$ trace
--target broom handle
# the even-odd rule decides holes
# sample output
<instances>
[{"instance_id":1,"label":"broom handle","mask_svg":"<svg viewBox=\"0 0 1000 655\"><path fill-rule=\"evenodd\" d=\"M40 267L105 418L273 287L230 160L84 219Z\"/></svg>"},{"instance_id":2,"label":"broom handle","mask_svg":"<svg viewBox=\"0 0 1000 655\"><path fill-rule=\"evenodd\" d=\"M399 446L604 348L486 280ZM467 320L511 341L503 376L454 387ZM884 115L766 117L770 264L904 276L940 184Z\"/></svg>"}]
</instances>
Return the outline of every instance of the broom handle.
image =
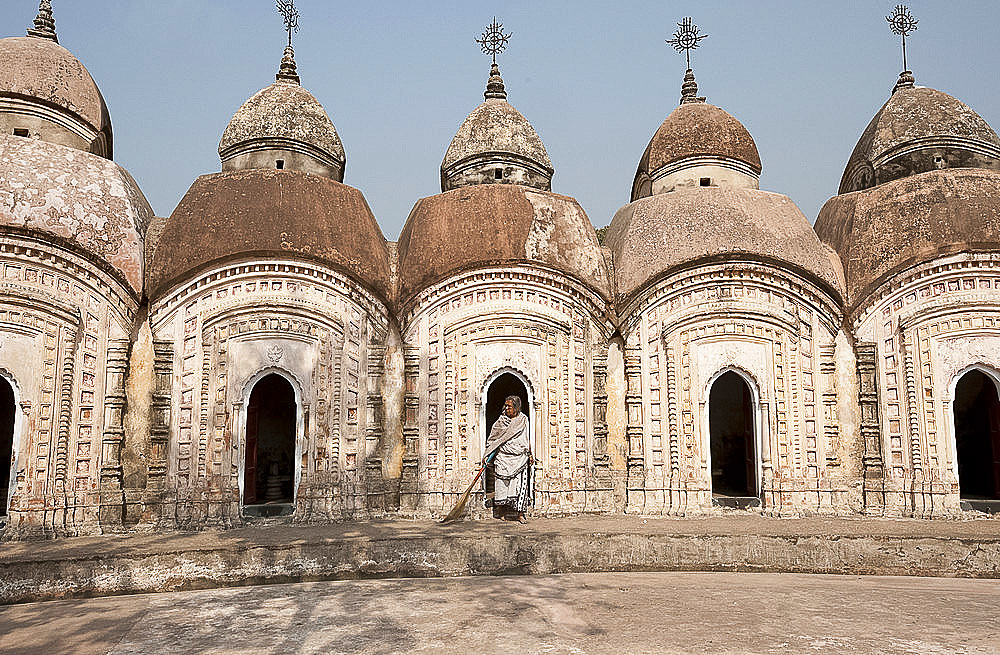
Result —
<instances>
[{"instance_id":1,"label":"broom handle","mask_svg":"<svg viewBox=\"0 0 1000 655\"><path fill-rule=\"evenodd\" d=\"M486 460L481 467L475 478L470 486L470 488L474 486L481 476L491 461L495 456L497 452L495 449L491 454L487 456Z\"/></svg>"}]
</instances>

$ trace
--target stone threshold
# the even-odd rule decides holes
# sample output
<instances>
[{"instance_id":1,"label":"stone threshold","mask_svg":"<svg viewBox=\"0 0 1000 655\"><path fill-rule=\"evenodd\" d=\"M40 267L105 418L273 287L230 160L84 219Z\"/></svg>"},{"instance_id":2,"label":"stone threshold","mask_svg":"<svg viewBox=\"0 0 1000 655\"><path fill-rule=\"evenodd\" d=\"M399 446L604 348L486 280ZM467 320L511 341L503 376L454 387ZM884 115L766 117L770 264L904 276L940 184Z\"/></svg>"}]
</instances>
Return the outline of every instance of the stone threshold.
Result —
<instances>
[{"instance_id":1,"label":"stone threshold","mask_svg":"<svg viewBox=\"0 0 1000 655\"><path fill-rule=\"evenodd\" d=\"M424 521L393 520L323 525L284 525L191 533L107 535L0 544L0 604L56 599L305 581L366 578L516 575L586 572L695 571L766 572L1000 578L1000 520L784 519L736 515L729 517L688 518L614 517L587 516L532 520L527 526L505 521L468 521L447 525Z\"/></svg>"}]
</instances>

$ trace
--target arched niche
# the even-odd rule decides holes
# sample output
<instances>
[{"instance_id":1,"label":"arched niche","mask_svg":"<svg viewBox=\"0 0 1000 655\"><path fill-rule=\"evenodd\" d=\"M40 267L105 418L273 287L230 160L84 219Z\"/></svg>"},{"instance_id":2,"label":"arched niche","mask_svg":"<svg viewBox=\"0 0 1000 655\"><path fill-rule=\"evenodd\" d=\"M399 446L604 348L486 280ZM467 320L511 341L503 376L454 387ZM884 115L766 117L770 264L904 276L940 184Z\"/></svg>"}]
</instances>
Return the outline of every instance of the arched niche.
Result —
<instances>
[{"instance_id":1,"label":"arched niche","mask_svg":"<svg viewBox=\"0 0 1000 655\"><path fill-rule=\"evenodd\" d=\"M734 507L759 506L761 474L761 441L759 392L751 377L738 369L730 367L717 372L709 381L707 392L708 399L706 417L708 430L707 457L713 504Z\"/></svg>"},{"instance_id":2,"label":"arched niche","mask_svg":"<svg viewBox=\"0 0 1000 655\"><path fill-rule=\"evenodd\" d=\"M300 479L299 461L301 457L303 433L303 408L300 389L291 375L279 368L269 368L259 372L248 381L244 388L240 427L241 443L238 463L239 485L244 514L256 516L284 515L292 513Z\"/></svg>"},{"instance_id":3,"label":"arched niche","mask_svg":"<svg viewBox=\"0 0 1000 655\"><path fill-rule=\"evenodd\" d=\"M529 429L529 440L533 453L536 452L534 418L534 393L528 378L521 372L511 367L504 367L495 371L485 379L481 392L480 422L482 438L480 445L480 452L485 452L485 444L493 424L502 412L505 398L511 395L519 396L522 404L521 411L527 416ZM494 481L491 473L488 468L484 480L484 490L488 493L493 493Z\"/></svg>"},{"instance_id":4,"label":"arched niche","mask_svg":"<svg viewBox=\"0 0 1000 655\"><path fill-rule=\"evenodd\" d=\"M1000 511L1000 380L996 371L980 366L973 366L962 371L955 377L952 393L952 420L955 458L954 469L959 485L961 499L976 509L991 511Z\"/></svg>"},{"instance_id":5,"label":"arched niche","mask_svg":"<svg viewBox=\"0 0 1000 655\"><path fill-rule=\"evenodd\" d=\"M0 370L0 517L7 516L16 484L17 458L23 421L18 386L13 378L5 370Z\"/></svg>"}]
</instances>

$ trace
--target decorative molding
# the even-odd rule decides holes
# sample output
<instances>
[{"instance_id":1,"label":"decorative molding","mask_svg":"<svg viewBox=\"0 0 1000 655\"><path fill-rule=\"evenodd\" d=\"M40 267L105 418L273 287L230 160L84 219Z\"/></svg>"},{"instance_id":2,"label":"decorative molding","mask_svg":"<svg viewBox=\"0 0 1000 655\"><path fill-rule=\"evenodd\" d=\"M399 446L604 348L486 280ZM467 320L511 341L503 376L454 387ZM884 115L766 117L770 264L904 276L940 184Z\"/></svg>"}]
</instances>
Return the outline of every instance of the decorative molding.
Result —
<instances>
[{"instance_id":1,"label":"decorative molding","mask_svg":"<svg viewBox=\"0 0 1000 655\"><path fill-rule=\"evenodd\" d=\"M264 261L254 260L232 263L206 271L151 303L150 320L154 333L158 333L172 316L193 302L206 308L197 310L201 315L220 314L258 307L264 302L271 304L278 302L289 310L295 309L321 321L343 313L343 301L353 306L373 324L372 336L378 341L383 341L388 332L389 310L383 303L348 276L310 262L269 259ZM312 298L303 294L306 288L314 294ZM281 291L273 290L276 283ZM295 291L289 291L290 283Z\"/></svg>"},{"instance_id":2,"label":"decorative molding","mask_svg":"<svg viewBox=\"0 0 1000 655\"><path fill-rule=\"evenodd\" d=\"M581 312L600 329L606 339L616 330L609 314L609 303L590 287L558 270L537 265L513 264L502 268L493 266L478 268L453 275L425 289L404 304L399 311L403 333L408 335L421 316L430 313L444 313L457 298L464 298L471 293L470 303L491 302L500 299L508 304L515 303L524 309L532 308L532 303L524 298L517 300L511 292L511 298L504 297L503 292L517 289L524 294L531 292L537 297L555 297L563 305L567 305ZM490 292L501 293L501 298L492 298ZM558 309L560 313L571 315L572 311Z\"/></svg>"},{"instance_id":3,"label":"decorative molding","mask_svg":"<svg viewBox=\"0 0 1000 655\"><path fill-rule=\"evenodd\" d=\"M695 318L704 311L704 305L723 306L720 312L740 311L755 315L770 315L777 321L787 322L794 325L800 307L815 315L828 332L835 334L839 331L842 317L839 302L817 287L797 275L773 265L752 261L730 261L726 262L694 265L660 279L650 284L626 301L620 309L622 335L626 338L634 331L642 317L651 311L667 305ZM748 297L747 290L755 291ZM793 313L788 307L797 308ZM797 326L790 331L797 333Z\"/></svg>"},{"instance_id":4,"label":"decorative molding","mask_svg":"<svg viewBox=\"0 0 1000 655\"><path fill-rule=\"evenodd\" d=\"M97 258L75 245L50 235L40 235L27 228L5 225L0 227L0 261L7 255L20 267L33 268L29 263L37 263L39 275L50 274L53 288L59 279L85 286L108 302L109 306L123 317L123 323L130 325L138 308L140 294L133 290L121 274L102 259ZM32 287L43 296L48 294L55 299L59 296L45 290L44 279Z\"/></svg>"},{"instance_id":5,"label":"decorative molding","mask_svg":"<svg viewBox=\"0 0 1000 655\"><path fill-rule=\"evenodd\" d=\"M977 288L980 294L989 293L988 298L997 298L995 281L1000 280L1000 253L960 252L935 257L929 261L914 264L886 277L877 285L863 295L863 300L848 312L848 316L855 331L860 331L864 323L889 308L890 313L898 311L904 307L926 299L931 299L957 291L961 293L972 291L959 283L957 288L948 288L955 280L971 274L985 280L991 280L989 287ZM983 288L989 288L992 292L984 292Z\"/></svg>"},{"instance_id":6,"label":"decorative molding","mask_svg":"<svg viewBox=\"0 0 1000 655\"><path fill-rule=\"evenodd\" d=\"M875 344L858 342L856 345L860 416L861 417L860 430L864 444L863 463L866 477L881 477L884 473L884 464L882 451L879 409L877 351Z\"/></svg>"}]
</instances>

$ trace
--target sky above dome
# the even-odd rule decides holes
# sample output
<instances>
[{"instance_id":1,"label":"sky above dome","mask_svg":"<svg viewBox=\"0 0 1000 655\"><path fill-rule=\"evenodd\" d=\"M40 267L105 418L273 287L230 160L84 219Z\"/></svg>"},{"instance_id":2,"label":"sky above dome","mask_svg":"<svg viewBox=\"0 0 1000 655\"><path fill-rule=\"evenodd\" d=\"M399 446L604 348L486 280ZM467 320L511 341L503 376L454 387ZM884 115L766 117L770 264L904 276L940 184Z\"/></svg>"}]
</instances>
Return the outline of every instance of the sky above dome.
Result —
<instances>
[{"instance_id":1,"label":"sky above dome","mask_svg":"<svg viewBox=\"0 0 1000 655\"><path fill-rule=\"evenodd\" d=\"M760 188L789 195L813 222L825 200L836 193L845 164L864 127L887 98L901 69L900 42L884 21L897 2L813 2L766 0L637 1L614 3L579 0L513 1L497 4L442 1L349 3L297 0L302 25L295 37L296 60L303 85L324 105L347 151L346 183L362 190L388 239L395 241L415 200L440 192L440 164L451 139L469 112L482 101L491 61L474 41L496 14L513 36L506 52L497 57L510 102L527 117L542 138L555 168L553 191L577 198L596 227L604 226L628 199L638 160L658 125L678 105L685 58L664 43L688 14L708 37L691 55L700 93L742 121L756 141L763 166ZM158 215L169 215L197 176L222 170L216 148L229 119L248 97L274 80L287 37L272 0L53 1L59 40L88 67L105 96L113 120L115 160L131 172ZM907 41L907 59L918 85L935 87L967 103L996 129L1000 124L1000 88L992 68L1000 52L1000 1L976 0L948 3L923 0L909 3L920 27ZM34 0L5 0L0 6L3 36L22 36L38 10Z\"/></svg>"}]
</instances>

